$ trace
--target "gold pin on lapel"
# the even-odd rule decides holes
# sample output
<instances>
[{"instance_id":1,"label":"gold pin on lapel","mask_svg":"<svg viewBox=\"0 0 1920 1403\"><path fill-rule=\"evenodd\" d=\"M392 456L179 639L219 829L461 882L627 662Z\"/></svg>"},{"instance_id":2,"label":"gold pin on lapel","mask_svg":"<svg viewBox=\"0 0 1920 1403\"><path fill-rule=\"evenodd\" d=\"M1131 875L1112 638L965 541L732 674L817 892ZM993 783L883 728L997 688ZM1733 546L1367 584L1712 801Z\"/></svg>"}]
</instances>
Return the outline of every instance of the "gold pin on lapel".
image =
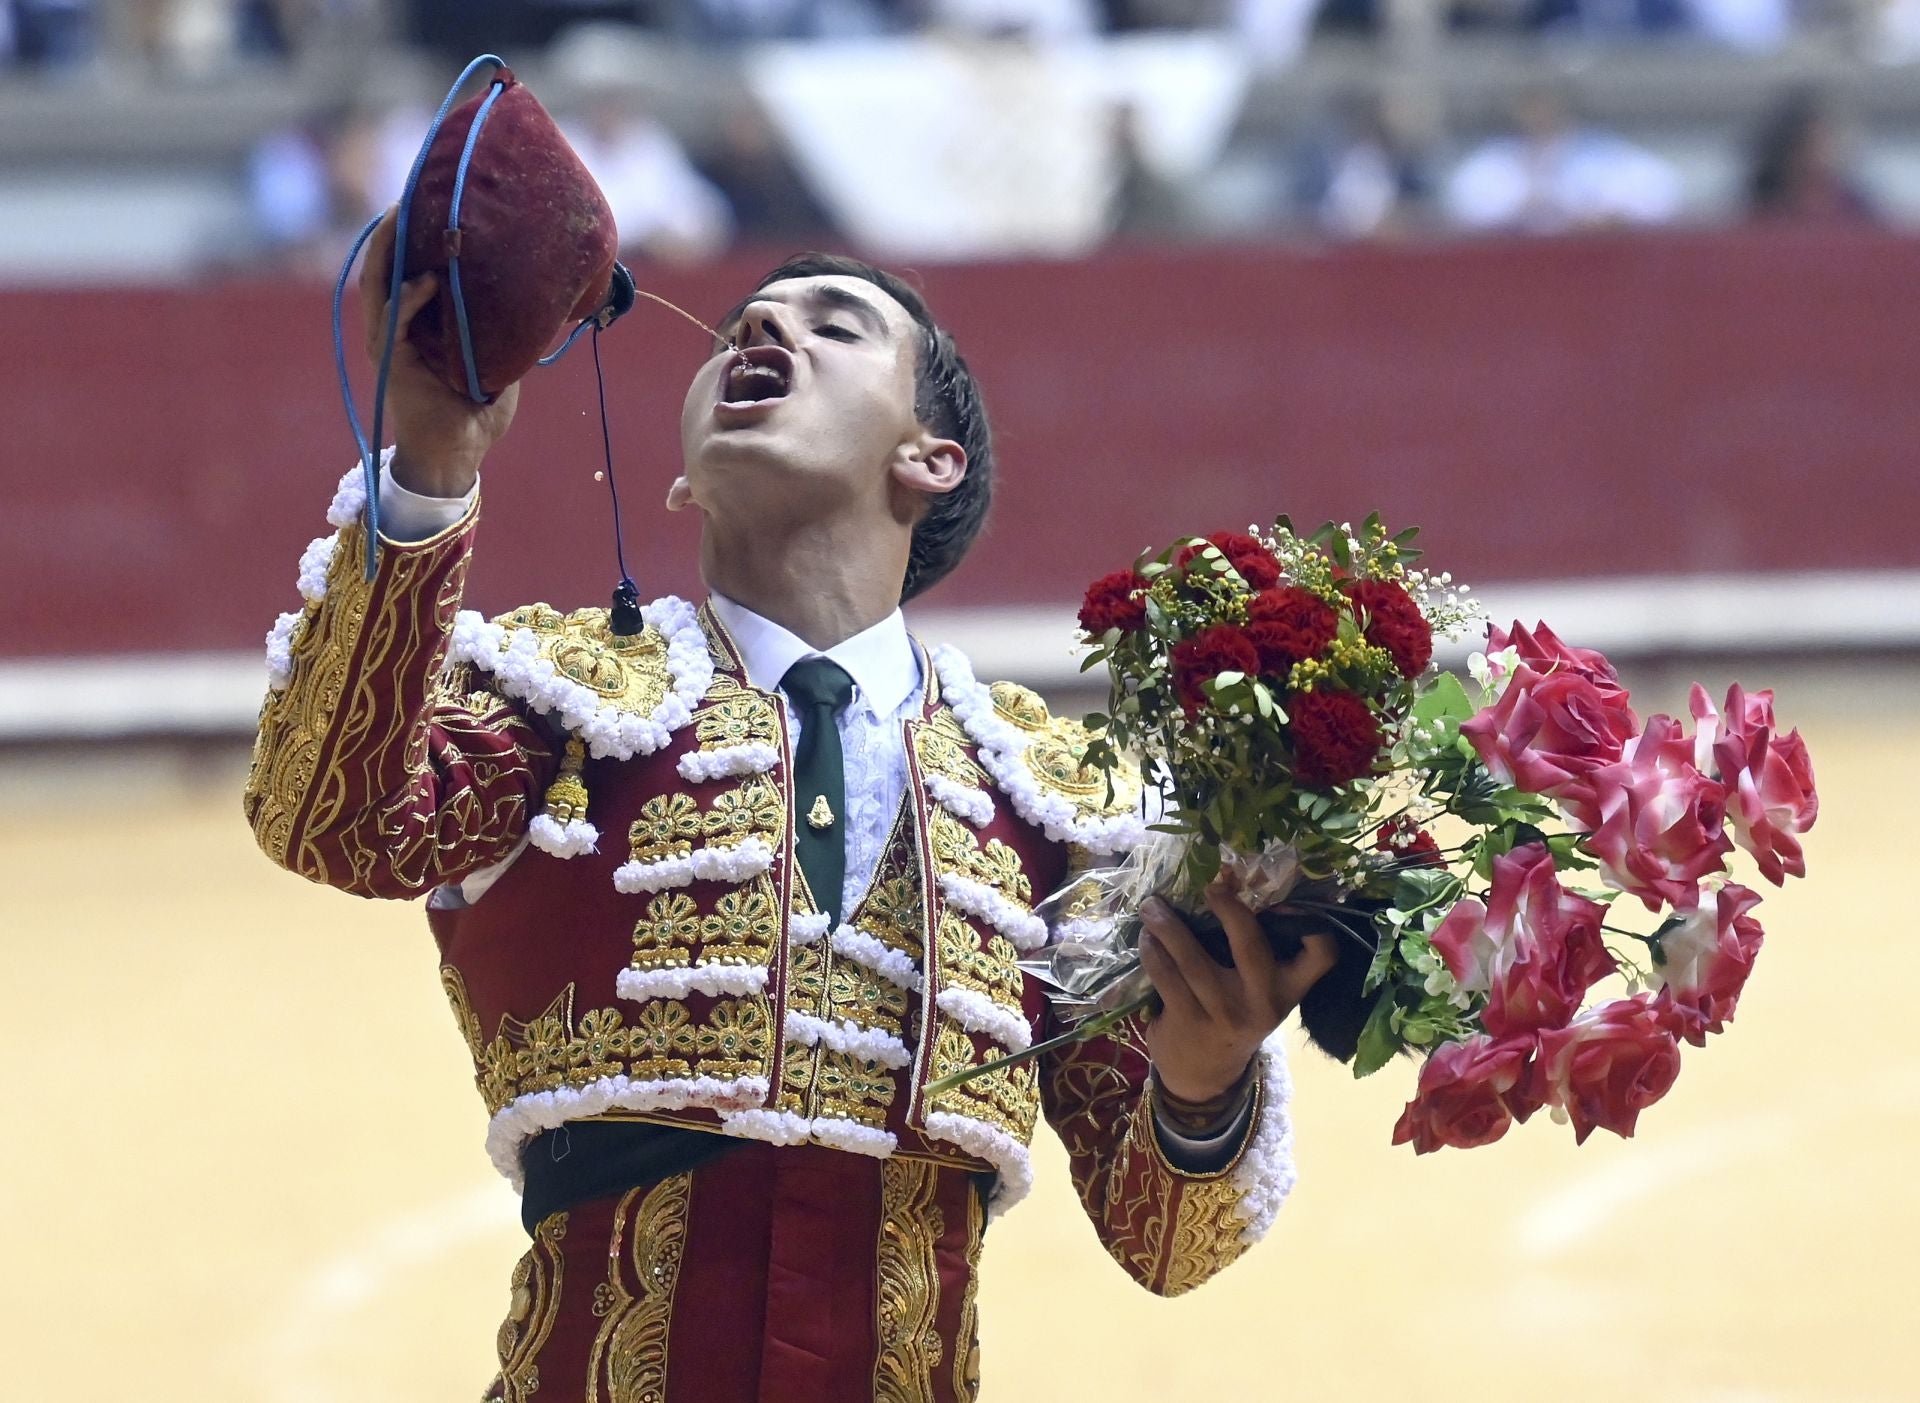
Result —
<instances>
[{"instance_id":1,"label":"gold pin on lapel","mask_svg":"<svg viewBox=\"0 0 1920 1403\"><path fill-rule=\"evenodd\" d=\"M817 830L825 830L835 823L835 816L824 794L817 796L807 815L807 821L811 827Z\"/></svg>"}]
</instances>

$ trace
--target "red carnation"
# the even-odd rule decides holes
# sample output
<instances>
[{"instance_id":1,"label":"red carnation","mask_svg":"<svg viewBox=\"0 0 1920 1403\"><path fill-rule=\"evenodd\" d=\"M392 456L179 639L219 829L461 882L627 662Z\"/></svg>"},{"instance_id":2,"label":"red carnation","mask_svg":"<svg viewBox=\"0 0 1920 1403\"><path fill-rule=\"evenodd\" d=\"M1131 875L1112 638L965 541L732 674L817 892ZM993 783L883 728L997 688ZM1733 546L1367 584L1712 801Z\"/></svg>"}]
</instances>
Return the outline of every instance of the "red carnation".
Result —
<instances>
[{"instance_id":1,"label":"red carnation","mask_svg":"<svg viewBox=\"0 0 1920 1403\"><path fill-rule=\"evenodd\" d=\"M1312 592L1296 586L1264 590L1249 602L1247 633L1260 654L1260 671L1284 678L1295 663L1320 656L1337 636L1338 618L1334 609Z\"/></svg>"},{"instance_id":2,"label":"red carnation","mask_svg":"<svg viewBox=\"0 0 1920 1403\"><path fill-rule=\"evenodd\" d=\"M1369 643L1388 652L1396 669L1403 677L1414 678L1423 672L1432 660L1433 646L1431 628L1413 600L1400 585L1391 581L1364 579L1343 586L1347 594L1365 614L1364 636Z\"/></svg>"},{"instance_id":3,"label":"red carnation","mask_svg":"<svg viewBox=\"0 0 1920 1403\"><path fill-rule=\"evenodd\" d=\"M1431 834L1408 818L1403 816L1394 819L1382 827L1376 838L1376 850L1393 855L1397 860L1396 867L1445 866L1443 850Z\"/></svg>"},{"instance_id":4,"label":"red carnation","mask_svg":"<svg viewBox=\"0 0 1920 1403\"><path fill-rule=\"evenodd\" d=\"M1219 550L1251 589L1257 592L1271 588L1279 582L1281 572L1279 563L1267 548L1252 536L1234 532L1217 532L1204 537L1205 541ZM1197 544L1183 548L1177 559L1177 564L1183 571L1205 548Z\"/></svg>"},{"instance_id":5,"label":"red carnation","mask_svg":"<svg viewBox=\"0 0 1920 1403\"><path fill-rule=\"evenodd\" d=\"M1089 586L1079 613L1080 627L1091 637L1097 638L1112 628L1131 633L1143 629L1147 619L1144 593L1148 583L1132 569L1106 575Z\"/></svg>"},{"instance_id":6,"label":"red carnation","mask_svg":"<svg viewBox=\"0 0 1920 1403\"><path fill-rule=\"evenodd\" d=\"M1297 780L1312 787L1331 787L1368 774L1383 740L1377 720L1365 702L1353 693L1320 689L1294 695L1288 704Z\"/></svg>"},{"instance_id":7,"label":"red carnation","mask_svg":"<svg viewBox=\"0 0 1920 1403\"><path fill-rule=\"evenodd\" d=\"M1170 652L1173 679L1180 702L1189 717L1196 715L1209 701L1202 684L1224 672L1233 671L1251 674L1258 670L1259 654L1242 629L1225 624L1208 627L1175 645Z\"/></svg>"}]
</instances>

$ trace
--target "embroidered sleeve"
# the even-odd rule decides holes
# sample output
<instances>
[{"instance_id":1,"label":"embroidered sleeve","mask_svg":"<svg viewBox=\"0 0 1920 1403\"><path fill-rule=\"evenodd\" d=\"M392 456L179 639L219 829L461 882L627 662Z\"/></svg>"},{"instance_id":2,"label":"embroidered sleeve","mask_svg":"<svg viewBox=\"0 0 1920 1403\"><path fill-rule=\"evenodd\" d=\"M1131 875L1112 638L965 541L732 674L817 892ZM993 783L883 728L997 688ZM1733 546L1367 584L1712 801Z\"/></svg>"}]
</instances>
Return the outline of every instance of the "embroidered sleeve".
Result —
<instances>
[{"instance_id":1,"label":"embroidered sleeve","mask_svg":"<svg viewBox=\"0 0 1920 1403\"><path fill-rule=\"evenodd\" d=\"M1185 1172L1170 1162L1155 1131L1147 1086L1150 1066L1137 1024L1128 1023L1113 1035L1073 1045L1042 1060L1041 1085L1045 1115L1068 1150L1075 1189L1105 1248L1131 1277L1156 1294L1174 1296L1195 1288L1232 1262L1267 1231L1294 1182L1287 1069L1277 1035L1263 1051L1248 1130L1236 1153L1220 1171L1201 1174Z\"/></svg>"},{"instance_id":2,"label":"embroidered sleeve","mask_svg":"<svg viewBox=\"0 0 1920 1403\"><path fill-rule=\"evenodd\" d=\"M375 579L363 579L364 528L360 522L356 470L344 481L329 516L338 532L315 541L300 562L301 611L281 616L268 639L269 692L261 714L244 804L258 843L276 863L309 879L368 897L411 898L507 856L521 840L559 761L552 743L524 715L465 666L442 672L470 556L476 510L439 535L414 543L383 542Z\"/></svg>"}]
</instances>

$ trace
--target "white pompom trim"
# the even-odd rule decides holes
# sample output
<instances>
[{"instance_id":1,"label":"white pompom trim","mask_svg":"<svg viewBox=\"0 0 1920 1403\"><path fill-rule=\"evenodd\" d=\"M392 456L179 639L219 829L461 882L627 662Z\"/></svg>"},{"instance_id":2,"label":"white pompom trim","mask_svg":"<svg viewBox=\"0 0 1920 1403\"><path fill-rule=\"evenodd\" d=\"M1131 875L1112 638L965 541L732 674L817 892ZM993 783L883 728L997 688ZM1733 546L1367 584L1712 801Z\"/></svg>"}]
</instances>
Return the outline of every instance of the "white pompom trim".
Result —
<instances>
[{"instance_id":1,"label":"white pompom trim","mask_svg":"<svg viewBox=\"0 0 1920 1403\"><path fill-rule=\"evenodd\" d=\"M979 760L1022 818L1041 830L1050 840L1076 844L1098 854L1121 854L1145 841L1146 827L1138 813L1107 816L1083 816L1065 796L1043 789L1024 763L1024 752L1032 741L1028 735L1000 718L994 711L990 690L976 679L964 655L943 644L930 651L946 701L977 746Z\"/></svg>"},{"instance_id":2,"label":"white pompom trim","mask_svg":"<svg viewBox=\"0 0 1920 1403\"><path fill-rule=\"evenodd\" d=\"M759 1140L782 1146L813 1142L831 1147L881 1158L890 1157L898 1144L892 1133L845 1119L824 1117L811 1119L793 1112L760 1109L729 1113L721 1118L721 1132L735 1137Z\"/></svg>"},{"instance_id":3,"label":"white pompom trim","mask_svg":"<svg viewBox=\"0 0 1920 1403\"><path fill-rule=\"evenodd\" d=\"M892 1069L905 1068L912 1059L907 1047L897 1036L876 1028L865 1027L848 1020L829 1020L795 1010L788 1010L785 1016L784 1035L788 1042L803 1046L821 1045L836 1053L862 1058Z\"/></svg>"},{"instance_id":4,"label":"white pompom trim","mask_svg":"<svg viewBox=\"0 0 1920 1403\"><path fill-rule=\"evenodd\" d=\"M935 998L936 1006L970 1031L990 1037L1013 1053L1023 1051L1031 1045L1032 1029L1023 1013L1009 1008L976 990L960 987L950 987L941 990Z\"/></svg>"},{"instance_id":5,"label":"white pompom trim","mask_svg":"<svg viewBox=\"0 0 1920 1403\"><path fill-rule=\"evenodd\" d=\"M493 673L499 689L539 713L555 715L566 730L582 739L593 757L625 760L655 752L668 744L673 733L691 722L692 711L711 685L714 664L694 607L678 597L666 596L641 607L642 620L665 638L670 691L645 717L604 703L596 691L559 674L551 659L541 656L541 636L533 630L490 623L473 610L456 614L449 658Z\"/></svg>"},{"instance_id":6,"label":"white pompom trim","mask_svg":"<svg viewBox=\"0 0 1920 1403\"><path fill-rule=\"evenodd\" d=\"M886 1158L892 1155L897 1145L896 1136L890 1132L842 1118L817 1117L811 1122L811 1134L814 1141L828 1147L878 1158Z\"/></svg>"},{"instance_id":7,"label":"white pompom trim","mask_svg":"<svg viewBox=\"0 0 1920 1403\"><path fill-rule=\"evenodd\" d=\"M317 605L326 597L328 577L338 550L339 531L360 518L366 499L363 470L357 464L341 478L327 512L327 522L337 528L333 534L313 539L303 551L297 568L296 589L307 605ZM296 624L303 614L296 612L279 615L266 638L266 667L269 690L283 692L292 680L292 649ZM395 449L391 447L383 451L380 464L385 467Z\"/></svg>"},{"instance_id":8,"label":"white pompom trim","mask_svg":"<svg viewBox=\"0 0 1920 1403\"><path fill-rule=\"evenodd\" d=\"M935 1111L926 1115L926 1129L929 1136L955 1145L974 1157L991 1163L997 1171L996 1184L988 1206L989 1220L996 1219L1027 1196L1031 1189L1033 1177L1028 1149L1004 1130L973 1118L955 1113Z\"/></svg>"},{"instance_id":9,"label":"white pompom trim","mask_svg":"<svg viewBox=\"0 0 1920 1403\"><path fill-rule=\"evenodd\" d=\"M1281 1035L1277 1030L1263 1045L1263 1079L1261 1108L1250 1141L1233 1173L1233 1184L1242 1194L1234 1211L1247 1222L1240 1234L1241 1242L1251 1244L1265 1237L1298 1179L1293 1155L1294 1137L1290 1114L1291 1082Z\"/></svg>"},{"instance_id":10,"label":"white pompom trim","mask_svg":"<svg viewBox=\"0 0 1920 1403\"><path fill-rule=\"evenodd\" d=\"M770 744L755 742L707 751L689 752L678 761L677 769L681 777L691 783L700 783L722 778L737 777L769 771L778 763L779 752Z\"/></svg>"},{"instance_id":11,"label":"white pompom trim","mask_svg":"<svg viewBox=\"0 0 1920 1403\"><path fill-rule=\"evenodd\" d=\"M519 1150L535 1135L570 1121L588 1118L614 1110L647 1111L700 1107L724 1111L745 1110L768 1097L769 1081L762 1075L723 1080L707 1076L634 1080L624 1074L598 1079L584 1086L529 1093L515 1099L492 1117L487 1134L487 1152L496 1169L518 1190L523 1182Z\"/></svg>"},{"instance_id":12,"label":"white pompom trim","mask_svg":"<svg viewBox=\"0 0 1920 1403\"><path fill-rule=\"evenodd\" d=\"M1053 932L1055 940L1060 942L1103 941L1110 936L1117 923L1112 919L1089 920L1081 918L1067 918L1057 923Z\"/></svg>"},{"instance_id":13,"label":"white pompom trim","mask_svg":"<svg viewBox=\"0 0 1920 1403\"><path fill-rule=\"evenodd\" d=\"M532 845L557 858L567 859L595 852L600 834L596 827L584 819L571 819L562 824L545 813L534 816L529 825L529 837Z\"/></svg>"},{"instance_id":14,"label":"white pompom trim","mask_svg":"<svg viewBox=\"0 0 1920 1403\"><path fill-rule=\"evenodd\" d=\"M267 634L266 643L266 669L269 688L275 692L283 691L290 684L293 670L292 649L297 629L305 615L302 611L281 613Z\"/></svg>"},{"instance_id":15,"label":"white pompom trim","mask_svg":"<svg viewBox=\"0 0 1920 1403\"><path fill-rule=\"evenodd\" d=\"M956 782L943 775L928 773L925 779L928 791L939 805L955 816L977 827L983 827L991 822L995 811L991 796L985 790Z\"/></svg>"},{"instance_id":16,"label":"white pompom trim","mask_svg":"<svg viewBox=\"0 0 1920 1403\"><path fill-rule=\"evenodd\" d=\"M887 946L875 937L852 926L843 924L831 934L831 947L835 952L861 965L898 987L911 992L919 992L923 987L923 977L916 963L902 952Z\"/></svg>"},{"instance_id":17,"label":"white pompom trim","mask_svg":"<svg viewBox=\"0 0 1920 1403\"><path fill-rule=\"evenodd\" d=\"M815 913L794 914L789 918L788 933L790 943L800 945L814 944L826 937L832 925L832 918L828 913Z\"/></svg>"},{"instance_id":18,"label":"white pompom trim","mask_svg":"<svg viewBox=\"0 0 1920 1403\"><path fill-rule=\"evenodd\" d=\"M765 991L769 977L768 967L755 965L696 964L689 966L642 970L630 968L619 972L614 985L619 998L638 1002L653 999L681 999L694 992L712 996L756 994Z\"/></svg>"},{"instance_id":19,"label":"white pompom trim","mask_svg":"<svg viewBox=\"0 0 1920 1403\"><path fill-rule=\"evenodd\" d=\"M759 1140L778 1145L792 1145L805 1143L811 1134L811 1120L792 1112L764 1109L754 1109L727 1113L721 1117L721 1132L738 1138Z\"/></svg>"},{"instance_id":20,"label":"white pompom trim","mask_svg":"<svg viewBox=\"0 0 1920 1403\"><path fill-rule=\"evenodd\" d=\"M1021 951L1037 949L1046 943L1048 933L1043 919L985 884L957 873L947 872L939 875L940 890L951 905L994 926Z\"/></svg>"},{"instance_id":21,"label":"white pompom trim","mask_svg":"<svg viewBox=\"0 0 1920 1403\"><path fill-rule=\"evenodd\" d=\"M750 836L735 845L699 848L686 855L645 862L629 861L616 868L613 879L614 888L624 893L649 893L688 885L696 880L742 883L769 870L774 860L773 848L762 837Z\"/></svg>"}]
</instances>

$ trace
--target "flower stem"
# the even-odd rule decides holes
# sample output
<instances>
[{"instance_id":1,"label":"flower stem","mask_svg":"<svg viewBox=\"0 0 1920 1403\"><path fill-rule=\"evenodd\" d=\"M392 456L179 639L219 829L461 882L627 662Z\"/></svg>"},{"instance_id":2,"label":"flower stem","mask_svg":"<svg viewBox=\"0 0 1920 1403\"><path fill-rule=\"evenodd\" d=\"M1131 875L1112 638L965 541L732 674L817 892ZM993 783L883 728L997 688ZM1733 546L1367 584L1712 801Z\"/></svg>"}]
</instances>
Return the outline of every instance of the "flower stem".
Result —
<instances>
[{"instance_id":1,"label":"flower stem","mask_svg":"<svg viewBox=\"0 0 1920 1403\"><path fill-rule=\"evenodd\" d=\"M1151 990L1119 1007L1081 1021L1066 1031L1016 1053L940 1078L928 1085L925 1092L929 1098L968 1083L991 1072L1028 1061L1050 1051L1101 1036L1126 1019L1148 1007L1155 997Z\"/></svg>"}]
</instances>

